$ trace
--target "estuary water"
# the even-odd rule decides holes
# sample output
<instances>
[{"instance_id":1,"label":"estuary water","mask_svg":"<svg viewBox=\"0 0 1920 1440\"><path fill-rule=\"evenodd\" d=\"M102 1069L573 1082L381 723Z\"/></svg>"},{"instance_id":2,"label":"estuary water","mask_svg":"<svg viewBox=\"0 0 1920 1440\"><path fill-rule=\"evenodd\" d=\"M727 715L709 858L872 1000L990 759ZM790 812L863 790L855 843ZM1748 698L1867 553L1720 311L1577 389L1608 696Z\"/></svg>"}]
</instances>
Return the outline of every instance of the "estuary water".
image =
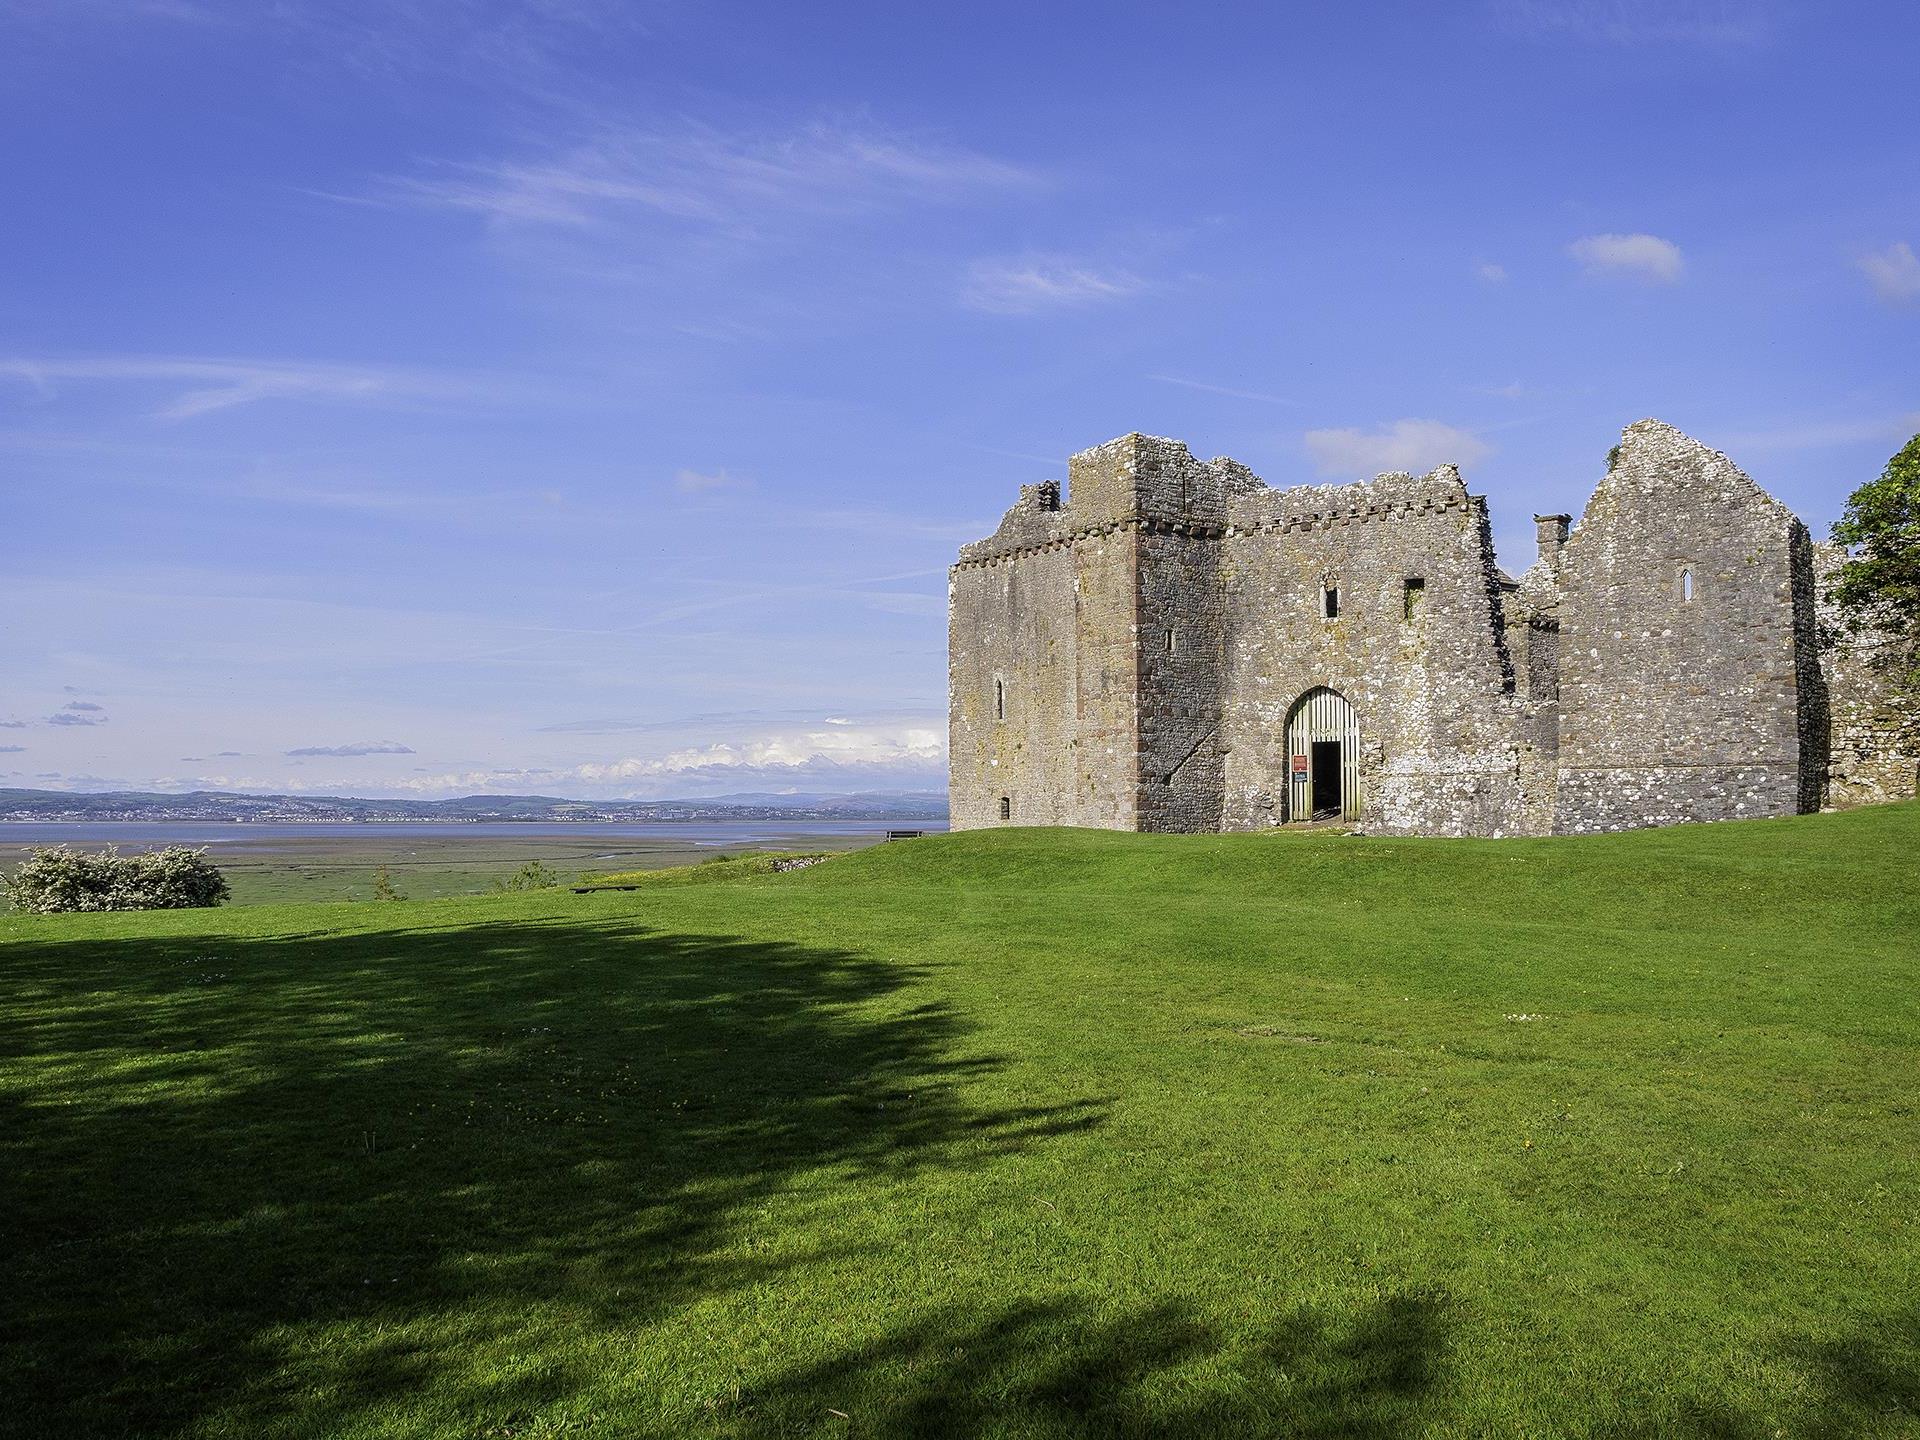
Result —
<instances>
[{"instance_id":1,"label":"estuary water","mask_svg":"<svg viewBox=\"0 0 1920 1440\"><path fill-rule=\"evenodd\" d=\"M286 843L322 840L520 841L536 837L562 838L592 844L598 839L626 841L649 840L678 845L735 847L812 838L854 841L882 836L889 829L915 829L933 833L947 830L946 820L756 820L752 821L554 822L294 822L0 821L0 848L62 844L81 846L115 845L134 851L174 845L226 845L270 849Z\"/></svg>"}]
</instances>

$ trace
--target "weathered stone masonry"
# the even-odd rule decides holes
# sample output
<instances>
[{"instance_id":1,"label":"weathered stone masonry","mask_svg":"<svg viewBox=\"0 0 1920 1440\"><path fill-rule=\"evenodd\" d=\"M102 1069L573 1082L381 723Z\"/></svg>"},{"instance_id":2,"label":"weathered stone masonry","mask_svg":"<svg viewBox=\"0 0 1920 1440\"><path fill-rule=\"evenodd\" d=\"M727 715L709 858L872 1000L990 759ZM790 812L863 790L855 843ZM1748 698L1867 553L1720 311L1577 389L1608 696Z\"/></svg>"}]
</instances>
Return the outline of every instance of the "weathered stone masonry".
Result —
<instances>
[{"instance_id":1,"label":"weathered stone masonry","mask_svg":"<svg viewBox=\"0 0 1920 1440\"><path fill-rule=\"evenodd\" d=\"M1240 830L1336 814L1383 833L1478 835L1562 833L1781 813L1912 793L1917 757L1900 749L1901 718L1855 647L1821 647L1824 585L1835 560L1812 545L1802 524L1726 459L1659 421L1632 426L1576 529L1566 516L1538 516L1540 560L1517 582L1496 567L1486 509L1453 467L1347 485L1273 489L1233 460L1199 461L1177 442L1134 434L1074 456L1065 497L1054 483L1026 487L993 536L963 548L950 584L951 805L954 826L1060 824L1161 831Z\"/></svg>"}]
</instances>

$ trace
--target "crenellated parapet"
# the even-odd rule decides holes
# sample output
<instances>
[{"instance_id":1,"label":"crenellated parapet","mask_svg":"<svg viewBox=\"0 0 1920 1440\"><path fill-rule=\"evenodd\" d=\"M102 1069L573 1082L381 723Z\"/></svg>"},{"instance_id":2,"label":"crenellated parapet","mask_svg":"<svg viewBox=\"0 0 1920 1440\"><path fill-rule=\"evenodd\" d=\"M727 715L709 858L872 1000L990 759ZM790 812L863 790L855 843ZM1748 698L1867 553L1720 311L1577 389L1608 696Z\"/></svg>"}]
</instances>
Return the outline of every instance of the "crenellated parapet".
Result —
<instances>
[{"instance_id":1,"label":"crenellated parapet","mask_svg":"<svg viewBox=\"0 0 1920 1440\"><path fill-rule=\"evenodd\" d=\"M1336 485L1302 485L1282 489L1265 487L1236 497L1229 508L1229 524L1238 534L1266 530L1301 530L1454 511L1465 512L1471 499L1456 467L1447 464L1419 477L1405 472L1389 472L1365 481Z\"/></svg>"}]
</instances>

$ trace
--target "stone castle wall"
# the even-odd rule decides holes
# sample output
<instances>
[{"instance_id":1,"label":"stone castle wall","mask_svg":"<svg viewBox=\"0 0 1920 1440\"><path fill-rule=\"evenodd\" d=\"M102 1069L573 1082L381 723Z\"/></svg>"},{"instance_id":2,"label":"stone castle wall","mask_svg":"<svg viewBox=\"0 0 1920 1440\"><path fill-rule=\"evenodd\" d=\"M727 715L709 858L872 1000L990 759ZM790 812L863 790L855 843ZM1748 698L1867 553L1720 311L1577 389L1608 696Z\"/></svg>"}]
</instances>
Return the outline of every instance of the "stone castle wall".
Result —
<instances>
[{"instance_id":1,"label":"stone castle wall","mask_svg":"<svg viewBox=\"0 0 1920 1440\"><path fill-rule=\"evenodd\" d=\"M1361 825L1385 833L1512 833L1522 810L1514 732L1519 715L1510 657L1500 644L1499 598L1483 510L1451 466L1422 477L1390 475L1363 484L1259 492L1236 499L1225 547L1230 623L1225 711L1226 795L1221 824L1232 830L1287 821L1287 720L1296 700L1318 685L1334 689L1353 705L1360 732ZM1323 596L1328 587L1338 591L1338 615L1325 617Z\"/></svg>"},{"instance_id":2,"label":"stone castle wall","mask_svg":"<svg viewBox=\"0 0 1920 1440\"><path fill-rule=\"evenodd\" d=\"M1628 429L1617 457L1563 551L1560 581L1559 793L1556 826L1562 833L1794 813L1801 808L1799 685L1794 569L1799 521L1727 460L1659 422L1644 421Z\"/></svg>"},{"instance_id":3,"label":"stone castle wall","mask_svg":"<svg viewBox=\"0 0 1920 1440\"><path fill-rule=\"evenodd\" d=\"M1828 711L1827 804L1844 807L1913 797L1920 788L1920 718L1874 662L1890 645L1887 636L1871 631L1853 633L1831 600L1831 586L1846 555L1835 545L1816 545L1813 557L1817 636Z\"/></svg>"},{"instance_id":4,"label":"stone castle wall","mask_svg":"<svg viewBox=\"0 0 1920 1440\"><path fill-rule=\"evenodd\" d=\"M951 802L955 829L1011 822L1172 831L1243 829L1288 822L1288 715L1309 690L1330 687L1352 704L1359 730L1360 825L1378 833L1453 835L1540 834L1767 815L1914 792L1916 731L1865 660L1864 640L1821 649L1819 561L1801 523L1725 458L1657 421L1632 426L1571 537L1566 516L1539 516L1540 560L1516 583L1497 569L1485 505L1451 468L1348 485L1272 489L1232 460L1199 461L1177 442L1132 434L1073 457L1066 496L1053 483L1026 487L993 536L963 549L950 581ZM1325 615L1327 589L1339 591L1338 614Z\"/></svg>"}]
</instances>

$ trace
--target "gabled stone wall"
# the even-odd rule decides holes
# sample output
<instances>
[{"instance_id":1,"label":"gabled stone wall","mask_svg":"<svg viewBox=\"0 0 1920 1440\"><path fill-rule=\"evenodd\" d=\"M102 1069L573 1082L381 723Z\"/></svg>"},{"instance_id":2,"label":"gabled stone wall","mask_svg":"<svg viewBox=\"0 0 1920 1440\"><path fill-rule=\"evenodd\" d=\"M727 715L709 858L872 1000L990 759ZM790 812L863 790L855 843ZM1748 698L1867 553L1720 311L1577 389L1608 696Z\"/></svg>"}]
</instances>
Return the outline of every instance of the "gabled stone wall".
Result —
<instances>
[{"instance_id":1,"label":"gabled stone wall","mask_svg":"<svg viewBox=\"0 0 1920 1440\"><path fill-rule=\"evenodd\" d=\"M1794 565L1804 531L1796 517L1725 458L1659 421L1633 424L1565 548L1560 577L1559 792L1555 827L1563 833L1796 813L1802 807L1799 662Z\"/></svg>"}]
</instances>

